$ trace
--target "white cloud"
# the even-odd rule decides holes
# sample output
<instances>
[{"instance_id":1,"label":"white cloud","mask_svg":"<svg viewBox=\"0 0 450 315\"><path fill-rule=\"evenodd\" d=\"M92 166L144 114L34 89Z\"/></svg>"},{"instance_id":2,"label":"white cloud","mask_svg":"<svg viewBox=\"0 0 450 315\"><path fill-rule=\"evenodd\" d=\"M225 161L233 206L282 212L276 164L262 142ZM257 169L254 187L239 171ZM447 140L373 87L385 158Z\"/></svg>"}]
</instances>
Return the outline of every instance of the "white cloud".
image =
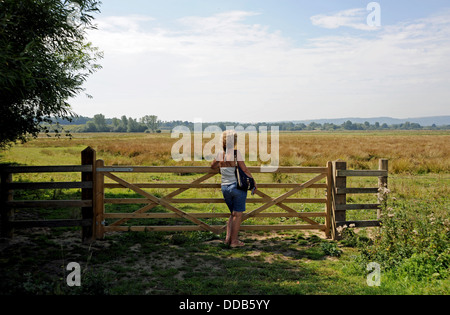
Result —
<instances>
[{"instance_id":1,"label":"white cloud","mask_svg":"<svg viewBox=\"0 0 450 315\"><path fill-rule=\"evenodd\" d=\"M440 114L450 96L450 92L447 86L450 79L450 12L412 22L384 27L369 38L349 35L311 38L307 45L298 47L280 33L262 25L246 23L248 17L256 16L255 12L232 11L207 17L186 17L177 21L179 27L152 27L152 18L139 16L99 18L99 31L92 33L91 40L105 52L104 68L87 82L88 93L94 96L93 100L77 100L75 110L81 114L92 115L101 111L109 117L123 115L138 117L151 113L168 120L174 119L191 120L195 117L202 117L204 121L230 120L251 121L298 119L351 116L414 116ZM315 22L330 27L338 25L358 25L356 18L360 12L344 13L340 22L317 18Z\"/></svg>"},{"instance_id":2,"label":"white cloud","mask_svg":"<svg viewBox=\"0 0 450 315\"><path fill-rule=\"evenodd\" d=\"M338 12L332 15L324 15L322 14L313 16L310 18L313 25L330 29L336 29L340 27L348 27L360 30L377 30L378 28L367 25L367 17L369 13L366 9L357 8L355 9L350 9Z\"/></svg>"}]
</instances>

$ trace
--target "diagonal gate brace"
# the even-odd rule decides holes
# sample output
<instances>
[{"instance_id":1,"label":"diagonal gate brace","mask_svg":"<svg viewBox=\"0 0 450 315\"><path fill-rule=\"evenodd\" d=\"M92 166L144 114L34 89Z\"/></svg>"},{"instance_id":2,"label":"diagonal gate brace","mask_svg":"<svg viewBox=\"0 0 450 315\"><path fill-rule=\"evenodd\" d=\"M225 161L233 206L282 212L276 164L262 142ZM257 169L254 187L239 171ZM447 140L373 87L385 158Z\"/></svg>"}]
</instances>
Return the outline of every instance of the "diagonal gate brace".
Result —
<instances>
[{"instance_id":1,"label":"diagonal gate brace","mask_svg":"<svg viewBox=\"0 0 450 315\"><path fill-rule=\"evenodd\" d=\"M110 173L105 172L105 176L106 176L124 186L130 189L143 196L147 199L168 209L174 212L183 218L187 219L196 224L207 230L216 234L220 234L219 230L203 222L183 211L173 206L168 202L162 198L158 198L150 194L138 187ZM216 175L212 174L211 176Z\"/></svg>"},{"instance_id":2,"label":"diagonal gate brace","mask_svg":"<svg viewBox=\"0 0 450 315\"><path fill-rule=\"evenodd\" d=\"M254 210L248 213L243 215L242 221L244 221L249 218L252 217L266 209L274 205L277 205L282 203L282 201L301 190L306 188L310 186L316 182L326 177L328 175L326 174L321 174L317 176L286 193L276 198L270 200L270 201ZM225 225L220 228L220 230L225 230L227 226ZM318 222L314 222L315 225Z\"/></svg>"}]
</instances>

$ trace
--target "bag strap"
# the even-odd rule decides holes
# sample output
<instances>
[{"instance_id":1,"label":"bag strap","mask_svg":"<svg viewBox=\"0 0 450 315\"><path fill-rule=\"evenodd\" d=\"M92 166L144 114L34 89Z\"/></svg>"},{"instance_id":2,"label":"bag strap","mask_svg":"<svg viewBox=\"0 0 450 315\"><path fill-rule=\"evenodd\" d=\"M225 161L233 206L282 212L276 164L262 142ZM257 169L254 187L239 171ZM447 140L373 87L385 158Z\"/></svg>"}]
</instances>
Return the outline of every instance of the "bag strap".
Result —
<instances>
[{"instance_id":1,"label":"bag strap","mask_svg":"<svg viewBox=\"0 0 450 315\"><path fill-rule=\"evenodd\" d=\"M234 150L235 169L235 173L238 184L240 186L242 185L241 181L241 177L239 171L239 169L237 161L237 150Z\"/></svg>"}]
</instances>

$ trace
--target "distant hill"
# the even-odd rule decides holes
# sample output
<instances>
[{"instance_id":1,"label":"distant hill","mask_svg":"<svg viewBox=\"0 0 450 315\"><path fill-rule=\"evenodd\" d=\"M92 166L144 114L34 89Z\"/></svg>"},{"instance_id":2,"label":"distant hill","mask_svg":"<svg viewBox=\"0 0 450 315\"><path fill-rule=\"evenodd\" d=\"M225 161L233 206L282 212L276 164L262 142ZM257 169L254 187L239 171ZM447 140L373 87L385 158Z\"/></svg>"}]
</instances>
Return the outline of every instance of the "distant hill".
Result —
<instances>
[{"instance_id":1,"label":"distant hill","mask_svg":"<svg viewBox=\"0 0 450 315\"><path fill-rule=\"evenodd\" d=\"M432 116L430 117L408 118L402 119L387 117L363 118L353 117L333 119L321 119L307 120L285 121L288 122L292 122L295 124L303 123L307 125L312 122L323 124L326 123L332 123L336 125L341 125L347 121L351 121L353 123L363 123L367 121L371 124L378 122L381 124L385 123L388 125L401 124L407 122L420 124L422 126L431 126L434 124L437 126L443 126L450 125L450 116Z\"/></svg>"}]
</instances>

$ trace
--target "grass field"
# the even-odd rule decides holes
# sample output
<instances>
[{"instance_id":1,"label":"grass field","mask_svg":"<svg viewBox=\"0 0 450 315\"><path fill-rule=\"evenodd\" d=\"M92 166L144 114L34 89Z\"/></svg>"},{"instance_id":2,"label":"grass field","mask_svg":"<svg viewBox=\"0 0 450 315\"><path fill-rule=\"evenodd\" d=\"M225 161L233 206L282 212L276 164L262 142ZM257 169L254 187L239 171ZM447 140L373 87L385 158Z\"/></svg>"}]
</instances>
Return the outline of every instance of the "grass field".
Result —
<instances>
[{"instance_id":1,"label":"grass field","mask_svg":"<svg viewBox=\"0 0 450 315\"><path fill-rule=\"evenodd\" d=\"M145 232L109 234L105 240L89 245L81 244L78 230L69 228L49 230L18 231L15 239L2 243L0 255L0 293L5 294L227 294L231 292L238 294L450 294L450 157L450 132L444 131L280 133L280 166L325 166L327 161L339 159L347 161L349 169L378 169L378 158L389 158L389 198L382 229L344 230L344 240L336 242L324 239L320 233L291 231L269 232L242 232L242 239L248 245L239 249L230 249L222 244L220 238L207 232ZM65 165L80 164L80 153L87 145L97 150L97 158L104 160L106 165L208 165L208 161L192 162L174 162L170 155L172 144L178 139L171 139L169 134L75 134L73 139L56 139L42 137L0 153L0 163L12 163L24 165ZM16 194L15 199L60 198L79 196L79 190L48 190ZM72 288L65 285L65 266L70 261L79 261L83 271L81 288ZM79 175L52 173L43 178L33 174L14 175L14 181L75 181ZM381 287L371 287L366 284L366 264L372 260L382 265ZM135 174L129 179L136 182L193 180L194 176ZM56 218L59 214L44 208L39 214L22 210L15 214L24 218L35 217ZM302 180L293 176L256 175L256 180L285 182ZM189 190L182 197L221 197L220 191ZM348 186L376 186L376 179L352 179ZM362 211L348 211L348 219L370 219L374 214ZM349 194L347 202L364 202L377 200L375 196L363 197ZM129 190L110 190L106 192L109 197L134 196ZM316 205L300 205L297 211L317 211ZM320 191L311 190L300 196L319 198ZM227 211L220 205L206 205L208 211ZM190 205L184 210L195 211L205 210L203 206ZM132 211L117 206L109 205L108 211ZM72 217L79 216L79 209L67 209ZM151 192L163 194L167 191L158 190ZM249 165L259 165L257 161Z\"/></svg>"}]
</instances>

